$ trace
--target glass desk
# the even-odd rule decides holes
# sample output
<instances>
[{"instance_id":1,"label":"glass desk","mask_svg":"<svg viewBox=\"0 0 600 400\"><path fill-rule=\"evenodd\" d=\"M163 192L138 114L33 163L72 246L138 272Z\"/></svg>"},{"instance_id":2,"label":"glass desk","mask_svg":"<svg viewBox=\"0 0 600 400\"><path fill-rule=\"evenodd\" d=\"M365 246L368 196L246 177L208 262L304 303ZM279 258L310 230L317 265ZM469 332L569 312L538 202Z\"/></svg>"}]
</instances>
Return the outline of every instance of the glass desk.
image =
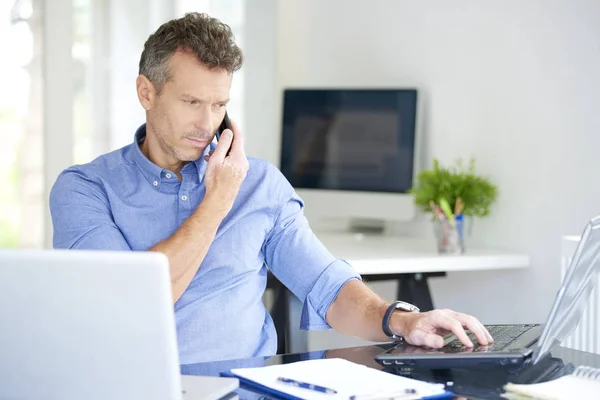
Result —
<instances>
[{"instance_id":1,"label":"glass desk","mask_svg":"<svg viewBox=\"0 0 600 400\"><path fill-rule=\"evenodd\" d=\"M447 390L451 391L457 395L454 399L500 399L503 385L508 382L523 383L530 383L546 381L571 373L575 367L582 365L600 368L600 355L582 352L558 347L536 365L516 371L500 367L437 369L417 369L401 368L384 369L387 371L416 379L445 384ZM373 360L375 356L382 353L395 345L390 343L375 345L280 355L269 357L259 357L246 359L182 365L181 372L185 375L195 375L218 376L220 372L235 368L256 367L296 362L304 360L324 358L341 358L381 370L385 368ZM271 399L263 394L251 391L242 386L235 392L240 399Z\"/></svg>"}]
</instances>

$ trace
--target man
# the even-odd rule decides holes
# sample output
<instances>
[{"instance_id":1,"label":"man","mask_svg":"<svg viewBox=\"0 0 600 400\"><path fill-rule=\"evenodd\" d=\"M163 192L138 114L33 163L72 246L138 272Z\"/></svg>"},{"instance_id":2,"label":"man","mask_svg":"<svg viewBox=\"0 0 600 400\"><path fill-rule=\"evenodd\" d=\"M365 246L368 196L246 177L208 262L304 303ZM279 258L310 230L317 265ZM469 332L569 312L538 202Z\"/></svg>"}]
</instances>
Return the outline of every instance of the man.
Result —
<instances>
[{"instance_id":1,"label":"man","mask_svg":"<svg viewBox=\"0 0 600 400\"><path fill-rule=\"evenodd\" d=\"M381 325L389 305L367 287L349 264L332 256L313 234L303 214L303 203L289 183L275 167L263 161L245 156L245 135L234 123L233 132L226 129L216 147L212 142L216 130L224 117L233 75L242 65L242 55L228 26L203 14L191 13L162 25L146 42L141 57L136 85L138 98L146 113L146 123L139 128L131 145L104 155L88 164L68 168L59 176L51 192L50 201L56 248L155 251L166 253L169 259L181 363L271 355L276 352L276 334L272 319L260 300L266 285L267 267L304 303L301 324L303 329L324 329L332 327L342 333L373 341L389 341ZM392 311L390 307L388 333L404 337L410 343L437 348L443 345L441 334L452 330L467 346L473 346L462 327L470 329L484 346L493 339L476 318L448 310L425 312Z\"/></svg>"}]
</instances>

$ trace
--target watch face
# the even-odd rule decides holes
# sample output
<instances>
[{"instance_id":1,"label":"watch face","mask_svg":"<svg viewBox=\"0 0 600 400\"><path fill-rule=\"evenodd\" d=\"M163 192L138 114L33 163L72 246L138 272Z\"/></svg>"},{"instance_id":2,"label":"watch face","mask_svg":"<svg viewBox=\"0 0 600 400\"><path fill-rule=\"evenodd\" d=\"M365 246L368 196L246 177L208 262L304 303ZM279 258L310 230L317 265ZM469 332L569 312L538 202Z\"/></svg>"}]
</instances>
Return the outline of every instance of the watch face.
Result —
<instances>
[{"instance_id":1,"label":"watch face","mask_svg":"<svg viewBox=\"0 0 600 400\"><path fill-rule=\"evenodd\" d=\"M398 301L396 307L398 309L400 309L404 311L413 312L419 312L420 310L419 308L412 304L406 302L400 301Z\"/></svg>"}]
</instances>

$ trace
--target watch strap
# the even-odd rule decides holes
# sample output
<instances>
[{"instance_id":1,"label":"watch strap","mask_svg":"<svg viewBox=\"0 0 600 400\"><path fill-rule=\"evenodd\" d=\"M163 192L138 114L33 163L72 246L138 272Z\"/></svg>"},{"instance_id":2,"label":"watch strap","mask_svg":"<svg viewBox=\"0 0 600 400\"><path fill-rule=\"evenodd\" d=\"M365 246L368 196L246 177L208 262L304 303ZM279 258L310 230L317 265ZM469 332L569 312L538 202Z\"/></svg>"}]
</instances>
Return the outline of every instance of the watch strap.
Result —
<instances>
[{"instance_id":1,"label":"watch strap","mask_svg":"<svg viewBox=\"0 0 600 400\"><path fill-rule=\"evenodd\" d=\"M393 312L399 309L403 310L407 312L419 312L419 308L418 308L403 301L396 301L391 304L387 309L384 315L382 322L382 329L385 335L394 340L402 340L403 337L392 332L389 326L389 323Z\"/></svg>"}]
</instances>

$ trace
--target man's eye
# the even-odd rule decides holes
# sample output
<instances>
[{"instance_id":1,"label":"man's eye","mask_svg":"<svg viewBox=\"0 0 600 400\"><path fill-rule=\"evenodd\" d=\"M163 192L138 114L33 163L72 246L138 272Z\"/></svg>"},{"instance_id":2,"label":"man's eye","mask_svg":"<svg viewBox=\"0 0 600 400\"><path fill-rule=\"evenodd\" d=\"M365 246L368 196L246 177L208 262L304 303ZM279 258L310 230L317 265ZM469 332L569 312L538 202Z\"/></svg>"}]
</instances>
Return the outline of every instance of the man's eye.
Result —
<instances>
[{"instance_id":1,"label":"man's eye","mask_svg":"<svg viewBox=\"0 0 600 400\"><path fill-rule=\"evenodd\" d=\"M197 101L195 100L185 100L186 103L190 105L196 105L197 103Z\"/></svg>"}]
</instances>

